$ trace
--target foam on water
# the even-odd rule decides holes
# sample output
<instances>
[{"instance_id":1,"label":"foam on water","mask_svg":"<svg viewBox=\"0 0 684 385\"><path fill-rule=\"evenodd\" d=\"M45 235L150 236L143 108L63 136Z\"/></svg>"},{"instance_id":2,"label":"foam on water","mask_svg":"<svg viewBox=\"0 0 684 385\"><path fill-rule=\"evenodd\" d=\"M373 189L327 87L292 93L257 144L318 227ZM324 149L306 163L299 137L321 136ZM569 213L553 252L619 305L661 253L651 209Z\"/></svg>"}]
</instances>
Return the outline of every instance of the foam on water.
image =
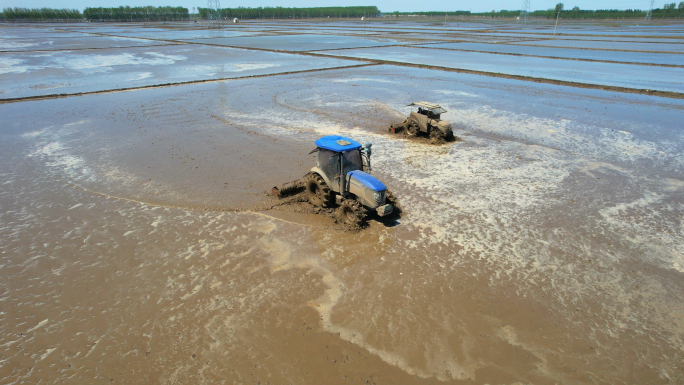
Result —
<instances>
[{"instance_id":1,"label":"foam on water","mask_svg":"<svg viewBox=\"0 0 684 385\"><path fill-rule=\"evenodd\" d=\"M143 72L141 73L135 74L132 76L128 77L128 80L131 81L136 81L145 79L153 77L153 74L150 72Z\"/></svg>"},{"instance_id":2,"label":"foam on water","mask_svg":"<svg viewBox=\"0 0 684 385\"><path fill-rule=\"evenodd\" d=\"M0 40L0 50L16 50L22 48L34 47L40 45L40 43L23 42L3 41ZM50 43L43 43L46 44L50 44L53 42L48 42Z\"/></svg>"},{"instance_id":3,"label":"foam on water","mask_svg":"<svg viewBox=\"0 0 684 385\"><path fill-rule=\"evenodd\" d=\"M30 67L22 66L21 65L25 60L15 58L7 57L0 57L0 74L15 73L23 73L29 71Z\"/></svg>"},{"instance_id":4,"label":"foam on water","mask_svg":"<svg viewBox=\"0 0 684 385\"><path fill-rule=\"evenodd\" d=\"M80 71L89 74L100 72L107 72L112 71L114 66L124 66L147 65L157 66L158 65L172 65L179 61L187 60L187 57L182 55L169 55L157 52L146 52L140 54L124 53L105 55L84 55L74 54L67 57L57 57L54 61L58 68L65 68Z\"/></svg>"},{"instance_id":5,"label":"foam on water","mask_svg":"<svg viewBox=\"0 0 684 385\"><path fill-rule=\"evenodd\" d=\"M338 83L356 83L375 82L393 84L397 84L400 82L385 79L375 78L353 77L351 78L342 78L334 79L333 82Z\"/></svg>"},{"instance_id":6,"label":"foam on water","mask_svg":"<svg viewBox=\"0 0 684 385\"><path fill-rule=\"evenodd\" d=\"M237 63L231 65L231 72L238 72L254 70L278 67L281 65L277 63Z\"/></svg>"},{"instance_id":7,"label":"foam on water","mask_svg":"<svg viewBox=\"0 0 684 385\"><path fill-rule=\"evenodd\" d=\"M681 196L684 192L684 186L678 183L670 188L665 187L659 191L667 191L671 194L667 195L650 192L633 202L619 204L599 210L607 225L619 229L631 243L637 247L645 250L647 254L655 258L661 259L661 263L679 272L684 274L684 245L681 241L684 237L684 222L681 215L673 220L672 216L684 212L684 204L680 201L671 201L672 195Z\"/></svg>"}]
</instances>

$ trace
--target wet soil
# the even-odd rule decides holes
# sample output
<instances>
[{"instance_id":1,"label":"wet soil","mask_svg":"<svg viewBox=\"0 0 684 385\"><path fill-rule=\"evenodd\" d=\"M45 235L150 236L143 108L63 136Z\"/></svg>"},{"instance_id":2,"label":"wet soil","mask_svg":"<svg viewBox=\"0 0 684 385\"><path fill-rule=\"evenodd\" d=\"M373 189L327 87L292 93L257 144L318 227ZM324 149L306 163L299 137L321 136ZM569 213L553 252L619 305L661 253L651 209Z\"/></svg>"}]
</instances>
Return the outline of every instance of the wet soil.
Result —
<instances>
[{"instance_id":1,"label":"wet soil","mask_svg":"<svg viewBox=\"0 0 684 385\"><path fill-rule=\"evenodd\" d=\"M91 94L58 97L52 92L33 100L8 100L0 105L0 375L3 383L247 383L346 384L681 383L684 342L684 253L684 143L682 98L652 95L425 68L386 64L283 73L276 71L256 77L118 90L108 85ZM373 143L373 173L399 195L404 213L394 221L371 220L362 231L348 232L296 196L284 204L264 194L274 185L299 178L312 168L314 140L331 133ZM439 102L460 141L437 146L388 134L385 128L408 115L408 103L421 100ZM263 30L328 26L352 31L360 25L336 21L328 24L263 23ZM369 28L440 32L440 25L388 23ZM578 25L594 35L604 29L619 35L619 28ZM3 88L2 98L19 98L18 92ZM496 29L521 30L522 26L498 24ZM282 53L283 57L315 59L311 56ZM31 83L47 83L36 71ZM260 30L260 23L236 27Z\"/></svg>"}]
</instances>

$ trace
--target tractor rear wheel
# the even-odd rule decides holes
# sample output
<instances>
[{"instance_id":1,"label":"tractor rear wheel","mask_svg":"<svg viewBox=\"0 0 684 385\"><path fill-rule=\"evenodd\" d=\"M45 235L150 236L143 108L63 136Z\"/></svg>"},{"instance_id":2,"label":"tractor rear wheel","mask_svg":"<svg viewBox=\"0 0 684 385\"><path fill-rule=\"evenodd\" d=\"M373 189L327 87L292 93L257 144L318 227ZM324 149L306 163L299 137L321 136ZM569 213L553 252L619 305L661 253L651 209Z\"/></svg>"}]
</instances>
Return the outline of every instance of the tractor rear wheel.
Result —
<instances>
[{"instance_id":1,"label":"tractor rear wheel","mask_svg":"<svg viewBox=\"0 0 684 385\"><path fill-rule=\"evenodd\" d=\"M332 192L322 177L315 173L310 173L307 177L305 184L307 196L311 204L315 206L326 207L330 207L333 202Z\"/></svg>"},{"instance_id":2,"label":"tractor rear wheel","mask_svg":"<svg viewBox=\"0 0 684 385\"><path fill-rule=\"evenodd\" d=\"M407 132L412 136L416 136L419 134L420 130L420 128L418 124L415 120L409 120L408 124L407 125Z\"/></svg>"},{"instance_id":3,"label":"tractor rear wheel","mask_svg":"<svg viewBox=\"0 0 684 385\"><path fill-rule=\"evenodd\" d=\"M365 208L356 200L352 199L345 199L337 210L337 214L338 220L346 225L353 227L357 227L361 225L365 219L367 212Z\"/></svg>"}]
</instances>

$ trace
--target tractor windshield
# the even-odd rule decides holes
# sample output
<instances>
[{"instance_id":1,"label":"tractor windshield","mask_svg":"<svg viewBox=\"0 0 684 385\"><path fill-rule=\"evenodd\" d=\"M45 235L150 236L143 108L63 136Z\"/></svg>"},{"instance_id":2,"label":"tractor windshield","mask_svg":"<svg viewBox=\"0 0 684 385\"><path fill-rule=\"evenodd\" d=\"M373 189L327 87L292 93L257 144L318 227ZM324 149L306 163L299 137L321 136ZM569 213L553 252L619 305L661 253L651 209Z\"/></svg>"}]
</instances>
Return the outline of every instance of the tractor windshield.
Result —
<instances>
[{"instance_id":1,"label":"tractor windshield","mask_svg":"<svg viewBox=\"0 0 684 385\"><path fill-rule=\"evenodd\" d=\"M363 166L360 152L357 148L357 150L353 150L343 153L343 167L345 174L350 171L357 170L363 170Z\"/></svg>"}]
</instances>

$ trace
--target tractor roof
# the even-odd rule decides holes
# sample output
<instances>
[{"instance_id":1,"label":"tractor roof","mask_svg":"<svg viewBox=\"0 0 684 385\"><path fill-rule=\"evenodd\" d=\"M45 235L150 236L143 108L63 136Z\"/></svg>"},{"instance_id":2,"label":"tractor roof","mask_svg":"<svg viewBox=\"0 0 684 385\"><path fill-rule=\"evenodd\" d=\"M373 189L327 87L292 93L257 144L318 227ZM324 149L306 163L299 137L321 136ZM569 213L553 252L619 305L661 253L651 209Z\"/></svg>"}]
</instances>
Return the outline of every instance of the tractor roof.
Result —
<instances>
[{"instance_id":1,"label":"tractor roof","mask_svg":"<svg viewBox=\"0 0 684 385\"><path fill-rule=\"evenodd\" d=\"M422 107L422 108L430 110L432 113L439 114L447 112L447 111L437 104L422 101L418 102L414 102L408 105L411 106Z\"/></svg>"},{"instance_id":2,"label":"tractor roof","mask_svg":"<svg viewBox=\"0 0 684 385\"><path fill-rule=\"evenodd\" d=\"M315 143L317 147L329 150L336 152L343 152L360 148L361 144L358 142L346 137L335 135L330 135L318 139Z\"/></svg>"}]
</instances>

